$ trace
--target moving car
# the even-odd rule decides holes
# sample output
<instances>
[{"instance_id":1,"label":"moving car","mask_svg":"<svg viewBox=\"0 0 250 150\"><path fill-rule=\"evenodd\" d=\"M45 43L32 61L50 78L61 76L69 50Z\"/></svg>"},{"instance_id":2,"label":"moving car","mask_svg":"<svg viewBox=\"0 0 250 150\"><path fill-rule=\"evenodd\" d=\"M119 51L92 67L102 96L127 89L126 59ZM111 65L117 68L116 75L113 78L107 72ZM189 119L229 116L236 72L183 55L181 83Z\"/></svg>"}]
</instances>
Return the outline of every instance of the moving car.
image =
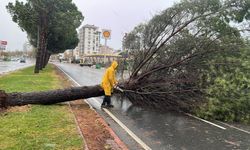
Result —
<instances>
[{"instance_id":1,"label":"moving car","mask_svg":"<svg viewBox=\"0 0 250 150\"><path fill-rule=\"evenodd\" d=\"M20 61L20 63L26 63L26 60L23 58L21 58Z\"/></svg>"}]
</instances>

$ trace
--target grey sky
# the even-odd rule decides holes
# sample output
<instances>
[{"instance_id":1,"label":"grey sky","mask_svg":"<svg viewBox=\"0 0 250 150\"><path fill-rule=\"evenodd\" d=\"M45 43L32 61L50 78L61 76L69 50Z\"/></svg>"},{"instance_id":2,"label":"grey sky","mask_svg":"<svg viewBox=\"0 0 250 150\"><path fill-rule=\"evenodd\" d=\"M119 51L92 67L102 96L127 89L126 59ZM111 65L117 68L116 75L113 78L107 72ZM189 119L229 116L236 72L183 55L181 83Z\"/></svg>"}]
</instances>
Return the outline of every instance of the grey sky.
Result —
<instances>
[{"instance_id":1,"label":"grey sky","mask_svg":"<svg viewBox=\"0 0 250 150\"><path fill-rule=\"evenodd\" d=\"M121 49L121 40L124 33L131 31L134 27L140 23L148 20L155 14L173 5L173 4L179 0L116 0L72 0L78 7L78 8L83 14L85 18L82 25L87 24L93 24L97 26L101 29L111 29L112 31L111 39L108 41L108 45L116 49ZM9 2L13 2L16 0L1 0L0 7L0 15L1 19L0 24L0 40L8 40L8 50L14 50L18 49L21 50L25 41L27 42L26 33L21 31L21 30L16 23L12 22L11 18L7 11L5 7Z\"/></svg>"}]
</instances>

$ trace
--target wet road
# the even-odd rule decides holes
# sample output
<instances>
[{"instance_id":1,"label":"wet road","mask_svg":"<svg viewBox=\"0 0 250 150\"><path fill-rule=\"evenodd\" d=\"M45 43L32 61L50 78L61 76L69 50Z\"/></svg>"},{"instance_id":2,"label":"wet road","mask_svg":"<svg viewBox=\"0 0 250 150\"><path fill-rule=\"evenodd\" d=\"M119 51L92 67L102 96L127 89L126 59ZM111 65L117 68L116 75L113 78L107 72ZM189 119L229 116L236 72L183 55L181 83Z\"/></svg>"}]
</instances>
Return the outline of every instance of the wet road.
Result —
<instances>
[{"instance_id":1,"label":"wet road","mask_svg":"<svg viewBox=\"0 0 250 150\"><path fill-rule=\"evenodd\" d=\"M250 150L250 136L249 125L244 128L240 125L229 126L220 122L214 122L215 124L208 122L207 123L191 116L186 115L182 113L168 112L160 112L134 107L128 100L112 97L112 103L116 106L109 111L124 124L147 145L150 149L159 150L212 150L210 149L220 150L237 149ZM63 64L56 64L67 73L67 74L81 85L94 85L100 83L104 70L85 67L81 67L77 65L69 64ZM129 149L142 149L138 143L136 142L121 128L103 111L99 108L102 101L101 96L100 98L90 99L88 101L104 118L110 125L119 137L128 145Z\"/></svg>"},{"instance_id":2,"label":"wet road","mask_svg":"<svg viewBox=\"0 0 250 150\"><path fill-rule=\"evenodd\" d=\"M4 61L0 61L0 74L6 73L12 71L23 68L28 67L34 65L34 63L32 61L28 60L27 59L26 63L21 63L18 61L10 61L6 62Z\"/></svg>"}]
</instances>

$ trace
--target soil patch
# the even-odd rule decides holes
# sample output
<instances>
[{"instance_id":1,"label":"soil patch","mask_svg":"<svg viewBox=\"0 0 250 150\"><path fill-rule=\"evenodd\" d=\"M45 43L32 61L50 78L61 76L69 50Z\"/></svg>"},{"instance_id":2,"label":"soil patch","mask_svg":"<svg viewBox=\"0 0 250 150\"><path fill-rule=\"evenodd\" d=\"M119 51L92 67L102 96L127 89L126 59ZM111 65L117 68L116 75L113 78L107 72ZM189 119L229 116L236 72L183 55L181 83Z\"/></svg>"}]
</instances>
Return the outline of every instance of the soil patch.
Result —
<instances>
[{"instance_id":1,"label":"soil patch","mask_svg":"<svg viewBox=\"0 0 250 150\"><path fill-rule=\"evenodd\" d=\"M8 112L26 112L30 110L31 106L32 105L26 105L24 106L19 106L11 107L6 110Z\"/></svg>"},{"instance_id":2,"label":"soil patch","mask_svg":"<svg viewBox=\"0 0 250 150\"><path fill-rule=\"evenodd\" d=\"M74 113L76 117L77 121L86 141L89 149L91 150L110 149L117 150L121 149L115 141L114 143L114 138L110 133L108 127L104 124L102 119L94 110L90 109L88 104L87 104L81 100L77 100L77 101L70 102L72 110Z\"/></svg>"}]
</instances>

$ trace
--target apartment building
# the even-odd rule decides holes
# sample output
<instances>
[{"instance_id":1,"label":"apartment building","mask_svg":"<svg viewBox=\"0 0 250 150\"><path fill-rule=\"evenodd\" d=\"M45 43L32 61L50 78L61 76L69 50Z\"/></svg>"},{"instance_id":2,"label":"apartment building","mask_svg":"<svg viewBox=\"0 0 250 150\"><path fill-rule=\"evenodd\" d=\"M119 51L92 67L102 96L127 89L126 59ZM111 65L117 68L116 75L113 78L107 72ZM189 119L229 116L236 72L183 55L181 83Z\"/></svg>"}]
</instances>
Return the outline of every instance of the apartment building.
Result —
<instances>
[{"instance_id":1,"label":"apartment building","mask_svg":"<svg viewBox=\"0 0 250 150\"><path fill-rule=\"evenodd\" d=\"M80 27L79 34L79 41L77 49L78 49L80 55L82 56L88 54L95 54L99 53L100 41L100 37L101 33L102 32L98 31L98 27L97 27L93 25L87 25L89 24L85 25L81 28Z\"/></svg>"}]
</instances>

